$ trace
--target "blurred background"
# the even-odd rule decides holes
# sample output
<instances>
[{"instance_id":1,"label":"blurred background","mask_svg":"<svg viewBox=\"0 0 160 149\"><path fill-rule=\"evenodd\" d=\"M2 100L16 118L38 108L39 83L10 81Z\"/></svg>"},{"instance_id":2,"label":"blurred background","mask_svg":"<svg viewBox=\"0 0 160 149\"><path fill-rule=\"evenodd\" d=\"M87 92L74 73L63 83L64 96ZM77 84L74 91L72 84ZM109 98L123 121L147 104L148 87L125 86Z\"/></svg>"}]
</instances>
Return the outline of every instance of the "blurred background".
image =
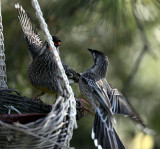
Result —
<instances>
[{"instance_id":1,"label":"blurred background","mask_svg":"<svg viewBox=\"0 0 160 149\"><path fill-rule=\"evenodd\" d=\"M153 0L155 1L147 0L90 0L86 1L74 0L47 0L45 1L39 0L40 5L49 28L50 32L54 35L58 36L62 41L60 52L61 59L78 72L83 72L93 65L92 55L87 50L87 48L91 48L99 50L105 53L108 57L110 62L107 77L107 81L120 90L129 100L149 127L156 131L156 135L152 136L145 134L137 128L135 124L130 119L119 116L116 117L117 122L115 126L117 132L124 145L128 149L160 149L160 47L160 0ZM15 3L20 3L26 11L31 20L44 40L44 36L30 1L26 0L16 0L12 1L8 0L2 0L2 13L6 60L7 67L8 87L20 90L24 96L33 97L41 92L32 87L27 77L27 69L30 59L26 44L23 35L18 18L18 13L14 7ZM78 122L78 129L74 131L74 135L70 145L73 146L77 149L95 149L94 144L90 137L93 120L92 116L88 114ZM40 98L50 105L54 100L56 98L50 95L46 95ZM78 85L72 85L74 92L77 97L82 97L79 91Z\"/></svg>"}]
</instances>

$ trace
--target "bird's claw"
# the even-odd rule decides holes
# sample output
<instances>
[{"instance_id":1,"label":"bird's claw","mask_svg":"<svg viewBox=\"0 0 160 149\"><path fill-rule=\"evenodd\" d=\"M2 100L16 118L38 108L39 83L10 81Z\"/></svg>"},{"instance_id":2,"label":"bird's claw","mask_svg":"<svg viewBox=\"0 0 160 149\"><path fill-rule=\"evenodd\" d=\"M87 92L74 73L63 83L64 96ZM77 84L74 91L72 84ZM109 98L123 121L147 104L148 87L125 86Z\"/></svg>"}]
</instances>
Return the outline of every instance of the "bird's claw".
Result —
<instances>
[{"instance_id":1,"label":"bird's claw","mask_svg":"<svg viewBox=\"0 0 160 149\"><path fill-rule=\"evenodd\" d=\"M89 108L87 108L84 104L84 103L90 106L91 106L90 102L84 99L80 98L81 99L76 99L76 102L80 104L76 106L77 110L81 109L80 110L80 113L84 116L85 115L85 111L86 111L92 115L93 116L94 116L93 112L90 111Z\"/></svg>"},{"instance_id":2,"label":"bird's claw","mask_svg":"<svg viewBox=\"0 0 160 149\"><path fill-rule=\"evenodd\" d=\"M43 91L42 93L38 95L31 99L33 99L33 100L38 102L41 103L42 103L42 102L39 97L45 94Z\"/></svg>"}]
</instances>

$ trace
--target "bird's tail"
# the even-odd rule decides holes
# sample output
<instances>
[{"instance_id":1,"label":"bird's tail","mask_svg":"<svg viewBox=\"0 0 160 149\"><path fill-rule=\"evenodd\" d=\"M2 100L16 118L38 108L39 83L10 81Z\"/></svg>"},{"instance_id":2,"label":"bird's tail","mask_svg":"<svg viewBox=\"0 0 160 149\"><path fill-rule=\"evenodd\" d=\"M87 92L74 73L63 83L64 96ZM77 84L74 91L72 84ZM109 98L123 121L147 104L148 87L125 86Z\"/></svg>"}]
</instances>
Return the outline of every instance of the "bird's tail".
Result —
<instances>
[{"instance_id":1,"label":"bird's tail","mask_svg":"<svg viewBox=\"0 0 160 149\"><path fill-rule=\"evenodd\" d=\"M97 108L96 111L95 118L92 130L92 134L91 136L94 141L95 145L98 149L125 149L114 128L113 127L111 120L103 110L99 108Z\"/></svg>"}]
</instances>

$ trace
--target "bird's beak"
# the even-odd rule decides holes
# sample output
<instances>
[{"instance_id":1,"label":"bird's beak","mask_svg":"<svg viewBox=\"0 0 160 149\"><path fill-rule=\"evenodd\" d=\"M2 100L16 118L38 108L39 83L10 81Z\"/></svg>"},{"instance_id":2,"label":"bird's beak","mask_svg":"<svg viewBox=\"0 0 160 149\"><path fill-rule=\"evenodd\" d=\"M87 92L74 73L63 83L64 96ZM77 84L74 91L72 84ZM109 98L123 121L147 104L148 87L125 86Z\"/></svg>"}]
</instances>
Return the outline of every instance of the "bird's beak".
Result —
<instances>
[{"instance_id":1,"label":"bird's beak","mask_svg":"<svg viewBox=\"0 0 160 149\"><path fill-rule=\"evenodd\" d=\"M91 49L88 49L91 53L93 57L95 64L96 62L96 58L95 51Z\"/></svg>"},{"instance_id":2,"label":"bird's beak","mask_svg":"<svg viewBox=\"0 0 160 149\"><path fill-rule=\"evenodd\" d=\"M92 49L88 49L88 52L89 50L92 54L93 52L93 50Z\"/></svg>"}]
</instances>

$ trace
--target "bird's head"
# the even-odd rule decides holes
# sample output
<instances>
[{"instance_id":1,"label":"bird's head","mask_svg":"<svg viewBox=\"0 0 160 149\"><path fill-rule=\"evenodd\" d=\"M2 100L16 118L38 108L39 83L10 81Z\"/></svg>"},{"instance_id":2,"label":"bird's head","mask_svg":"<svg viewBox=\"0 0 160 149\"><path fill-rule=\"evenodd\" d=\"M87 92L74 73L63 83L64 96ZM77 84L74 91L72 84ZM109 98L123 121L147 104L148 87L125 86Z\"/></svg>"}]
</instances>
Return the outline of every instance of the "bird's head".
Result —
<instances>
[{"instance_id":1,"label":"bird's head","mask_svg":"<svg viewBox=\"0 0 160 149\"><path fill-rule=\"evenodd\" d=\"M59 49L61 41L58 37L54 36L52 36L52 40L54 43L54 45L59 52ZM50 50L50 48L48 42L46 44L47 49Z\"/></svg>"},{"instance_id":2,"label":"bird's head","mask_svg":"<svg viewBox=\"0 0 160 149\"><path fill-rule=\"evenodd\" d=\"M93 57L95 64L96 64L101 61L105 60L108 61L108 58L104 55L105 54L97 50L89 49L88 49L91 53Z\"/></svg>"},{"instance_id":3,"label":"bird's head","mask_svg":"<svg viewBox=\"0 0 160 149\"><path fill-rule=\"evenodd\" d=\"M52 39L56 48L59 47L60 47L61 40L57 37L56 36L52 36Z\"/></svg>"},{"instance_id":4,"label":"bird's head","mask_svg":"<svg viewBox=\"0 0 160 149\"><path fill-rule=\"evenodd\" d=\"M106 76L108 65L109 62L107 57L101 52L97 50L89 49L88 49L92 54L94 60L94 64L90 69L98 75L103 78Z\"/></svg>"}]
</instances>

